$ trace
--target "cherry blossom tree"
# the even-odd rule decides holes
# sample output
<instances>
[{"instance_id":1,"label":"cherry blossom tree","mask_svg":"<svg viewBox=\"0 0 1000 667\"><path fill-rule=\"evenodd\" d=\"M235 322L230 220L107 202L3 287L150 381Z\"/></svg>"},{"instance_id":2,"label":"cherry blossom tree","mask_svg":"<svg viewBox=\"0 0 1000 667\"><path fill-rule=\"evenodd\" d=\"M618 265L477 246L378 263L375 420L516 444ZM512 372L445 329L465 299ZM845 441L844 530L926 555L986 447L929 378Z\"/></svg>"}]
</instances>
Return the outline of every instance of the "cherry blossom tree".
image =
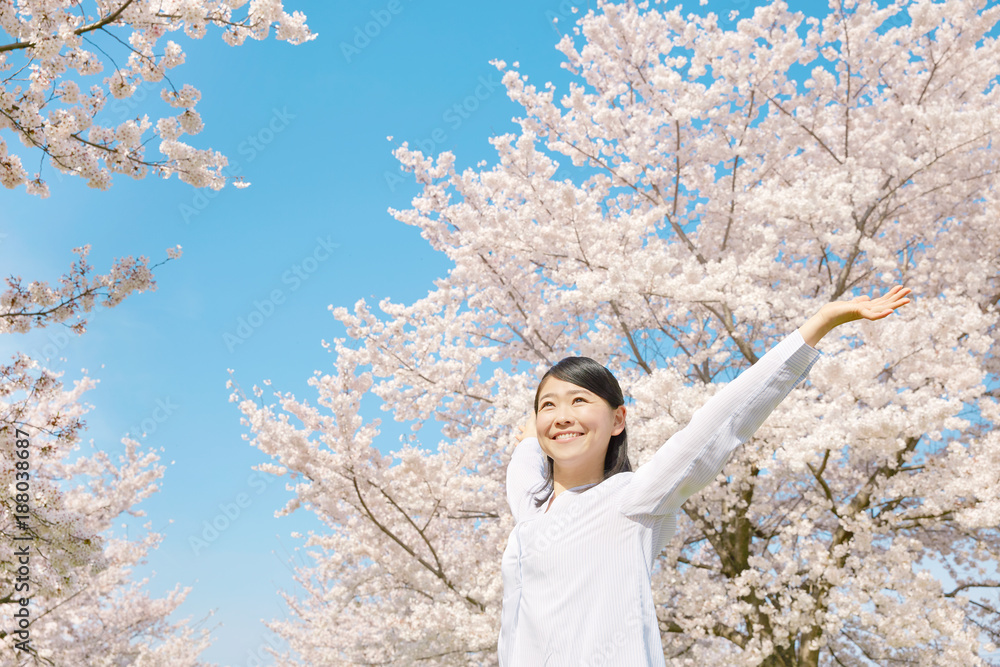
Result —
<instances>
[{"instance_id":1,"label":"cherry blossom tree","mask_svg":"<svg viewBox=\"0 0 1000 667\"><path fill-rule=\"evenodd\" d=\"M144 536L115 535L112 525L126 514L144 516L135 506L155 491L164 470L157 455L130 438L123 439L125 450L116 463L103 451L77 456L87 408L81 396L97 384L86 375L66 389L59 376L22 353L8 364L0 365L0 481L4 490L0 498L0 614L6 620L0 627L0 665L140 665L144 664L197 665L197 657L210 643L208 628L192 628L188 621L167 621L191 590L177 586L162 599L151 598L143 589L148 580L133 581L132 570L163 538L146 523ZM118 259L109 273L95 275L86 260L90 247L75 248L79 258L55 288L43 282L24 283L19 277L7 278L8 289L0 297L0 333L10 335L48 326L66 326L77 334L85 332L88 313L98 306L114 307L130 294L156 288L146 257ZM23 608L27 627L22 629L15 614ZM180 247L168 250L168 261L180 256Z\"/></svg>"},{"instance_id":2,"label":"cherry blossom tree","mask_svg":"<svg viewBox=\"0 0 1000 667\"><path fill-rule=\"evenodd\" d=\"M134 506L155 491L163 471L155 454L126 437L125 452L115 464L104 451L76 456L87 408L80 397L96 383L86 376L64 389L58 375L22 353L0 369L0 470L4 491L0 503L0 613L10 622L19 607L30 608L30 643L4 623L0 631L0 664L192 665L209 643L208 630L166 620L185 599L189 589L174 588L164 599L151 599L130 572L163 537L149 530L140 539L116 536L111 524L124 513L144 515ZM198 149L181 139L200 132L204 126L195 108L202 94L189 84L175 86L167 71L185 62L183 49L167 36L182 29L189 38L202 39L210 24L222 28L224 41L232 46L269 37L273 25L277 39L298 45L314 38L300 12L286 13L280 0L253 0L242 14L243 0L0 0L0 184L44 197L50 192L42 170L48 162L60 173L84 177L91 188L108 189L116 172L143 179L150 172L167 179L174 174L193 187L223 188L226 157L210 149ZM0 299L0 334L15 334L56 324L83 334L87 313L97 306L114 307L131 293L155 288L146 258L118 260L108 274L94 275L86 259L90 247L76 248L79 258L57 288L11 276ZM161 83L160 98L179 113L162 117L108 118L108 100L129 100L140 86ZM17 587L25 543L30 553L30 591ZM1 131L9 129L28 151L15 155ZM160 159L146 154L150 128L159 138ZM31 177L22 158L41 157L40 170ZM180 255L180 247L166 251L171 259Z\"/></svg>"},{"instance_id":3,"label":"cherry blossom tree","mask_svg":"<svg viewBox=\"0 0 1000 667\"><path fill-rule=\"evenodd\" d=\"M389 302L331 308L348 333L332 342L334 369L313 376L314 402L278 392L272 404L231 385L253 444L276 459L262 469L289 479L294 496L280 512L312 511L329 529L303 539L311 562L298 569L299 594L283 593L294 618L269 625L291 643L277 664L495 664L501 604L500 558L513 523L504 492L505 469L541 373L565 355L586 355L610 367L625 390L633 467L640 466L720 388L826 303L903 284L913 289L914 304L877 326L843 327L822 342L820 360L711 485L690 499L652 572L664 653L670 665L984 665L1000 639L1000 531L1000 411L997 350L1000 289L1000 207L997 188L1000 45L995 38L1000 6L980 0L901 0L881 8L869 0L831 0L828 16L813 19L775 1L724 29L715 14L696 15L639 4L599 2L557 45L576 80L561 97L497 60L509 98L524 108L517 132L492 138L498 161L458 171L454 154L425 155L402 144L394 154L422 187L408 210L389 210L455 264L427 296L409 305ZM377 449L380 421L362 417L361 400L375 395L399 422L440 423L444 440L430 446L413 435L388 457Z\"/></svg>"},{"instance_id":4,"label":"cherry blossom tree","mask_svg":"<svg viewBox=\"0 0 1000 667\"><path fill-rule=\"evenodd\" d=\"M166 179L173 175L196 187L223 188L226 179L221 170L229 163L224 155L210 149L198 149L182 140L183 135L195 135L204 128L196 107L202 93L187 83L177 88L166 73L187 60L181 45L166 37L182 29L189 38L201 39L211 25L221 28L223 41L232 46L242 45L246 39L265 40L274 26L276 39L299 45L314 38L301 12L285 13L281 0L253 0L245 12L240 12L246 0L0 0L0 72L4 76L0 96L0 130L10 129L31 154L41 151L43 165L47 161L61 173L84 177L91 188L108 189L116 172L139 179L151 172ZM107 120L100 116L109 99L128 100L144 82L161 83L160 98L179 113L151 120L147 114ZM50 192L41 171L30 176L20 156L13 153L0 134L0 182L9 189L24 185L27 192L45 197ZM160 159L146 153L151 129L159 138ZM249 185L237 178L237 186Z\"/></svg>"}]
</instances>

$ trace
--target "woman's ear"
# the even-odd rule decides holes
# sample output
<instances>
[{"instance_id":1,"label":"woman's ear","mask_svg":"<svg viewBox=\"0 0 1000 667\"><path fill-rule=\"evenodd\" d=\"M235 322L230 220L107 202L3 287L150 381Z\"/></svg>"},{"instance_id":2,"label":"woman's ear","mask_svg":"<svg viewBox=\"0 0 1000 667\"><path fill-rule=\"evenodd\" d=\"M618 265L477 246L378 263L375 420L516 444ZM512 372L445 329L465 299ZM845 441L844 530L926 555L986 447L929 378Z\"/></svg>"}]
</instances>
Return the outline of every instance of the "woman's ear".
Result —
<instances>
[{"instance_id":1,"label":"woman's ear","mask_svg":"<svg viewBox=\"0 0 1000 667\"><path fill-rule=\"evenodd\" d=\"M612 435L618 435L624 430L626 423L625 424L626 409L624 405L615 409L613 421Z\"/></svg>"}]
</instances>

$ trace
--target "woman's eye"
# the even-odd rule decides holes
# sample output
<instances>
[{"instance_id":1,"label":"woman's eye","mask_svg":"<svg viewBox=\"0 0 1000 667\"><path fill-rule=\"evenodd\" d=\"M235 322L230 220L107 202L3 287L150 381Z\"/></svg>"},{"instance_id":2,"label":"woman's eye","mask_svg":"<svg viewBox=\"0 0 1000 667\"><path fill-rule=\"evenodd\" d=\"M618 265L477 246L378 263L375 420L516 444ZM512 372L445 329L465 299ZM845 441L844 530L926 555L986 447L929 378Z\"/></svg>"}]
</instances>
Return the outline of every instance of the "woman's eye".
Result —
<instances>
[{"instance_id":1,"label":"woman's eye","mask_svg":"<svg viewBox=\"0 0 1000 667\"><path fill-rule=\"evenodd\" d=\"M540 409L549 406L554 404L549 401L545 401L540 405ZM577 401L581 401L586 402L585 398L580 397L576 397L573 402Z\"/></svg>"}]
</instances>

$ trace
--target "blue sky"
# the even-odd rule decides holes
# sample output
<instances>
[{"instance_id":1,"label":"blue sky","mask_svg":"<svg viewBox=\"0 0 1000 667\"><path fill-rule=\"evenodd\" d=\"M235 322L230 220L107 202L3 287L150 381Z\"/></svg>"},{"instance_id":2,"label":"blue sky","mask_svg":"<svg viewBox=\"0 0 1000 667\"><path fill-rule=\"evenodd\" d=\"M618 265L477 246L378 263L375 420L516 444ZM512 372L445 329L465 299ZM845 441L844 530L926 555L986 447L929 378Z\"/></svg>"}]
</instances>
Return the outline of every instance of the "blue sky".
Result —
<instances>
[{"instance_id":1,"label":"blue sky","mask_svg":"<svg viewBox=\"0 0 1000 667\"><path fill-rule=\"evenodd\" d=\"M491 58L514 62L539 86L551 80L560 94L568 89L551 17L560 15L563 31L571 26L570 3L553 0L514 0L504 3L437 3L402 0L355 3L314 0L285 0L286 10L302 10L318 39L299 47L269 39L228 48L214 29L200 42L175 35L187 53L187 63L170 72L174 84L190 83L203 92L198 108L207 129L191 141L229 155L231 170L253 183L247 190L198 191L174 179L115 177L113 188L103 193L45 167L52 197L42 200L18 191L0 191L0 271L54 282L74 260L71 248L89 243L94 269L104 273L116 256L147 255L155 264L173 245L183 245L184 257L156 269L158 291L132 296L116 309L97 311L85 336L66 336L54 328L0 341L5 357L17 348L44 360L70 383L85 369L101 384L85 398L93 407L83 441L105 451L121 452L121 436L146 430L145 443L158 449L167 468L160 491L140 505L148 517L122 521L136 531L147 519L165 538L136 576L155 575L147 590L160 596L177 582L194 588L178 616L200 618L213 608L214 644L202 657L219 664L251 665L268 635L260 621L286 616L276 589L297 590L291 575L297 542L289 533L323 528L305 510L278 520L272 514L290 497L283 484L250 468L269 459L241 438L246 430L225 386L230 368L245 390L269 378L272 388L312 400L315 392L305 384L315 370L328 371L333 360L319 342L345 333L326 307L351 306L360 298L409 303L424 296L451 263L428 246L416 229L393 220L386 208L406 209L417 188L409 176L389 184L387 176L401 174L390 150L404 140L433 152L455 151L459 169L496 158L487 138L516 129L510 119L523 111L507 98ZM108 105L104 122L164 113L156 83L147 92ZM244 505L229 527L196 553L189 541L236 501ZM367 415L383 417L381 448L388 453L408 429L380 411L373 397ZM747 12L756 2L711 0L706 8L687 2L692 11ZM354 41L374 12L391 17L373 38ZM791 1L792 8L821 13L826 3ZM22 147L6 130L2 135L14 151Z\"/></svg>"}]
</instances>

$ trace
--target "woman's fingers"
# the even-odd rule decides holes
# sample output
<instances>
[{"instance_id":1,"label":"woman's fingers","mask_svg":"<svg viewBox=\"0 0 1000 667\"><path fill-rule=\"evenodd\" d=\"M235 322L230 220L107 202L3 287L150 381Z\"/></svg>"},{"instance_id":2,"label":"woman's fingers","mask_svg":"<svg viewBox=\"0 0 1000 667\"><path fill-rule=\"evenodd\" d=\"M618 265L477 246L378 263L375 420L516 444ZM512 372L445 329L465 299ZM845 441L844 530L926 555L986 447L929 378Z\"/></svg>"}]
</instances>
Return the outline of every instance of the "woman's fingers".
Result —
<instances>
[{"instance_id":1,"label":"woman's fingers","mask_svg":"<svg viewBox=\"0 0 1000 667\"><path fill-rule=\"evenodd\" d=\"M896 286L884 297L883 297L885 305L891 308L897 308L911 301L906 297L913 291L908 288L903 288L900 286Z\"/></svg>"},{"instance_id":2,"label":"woman's fingers","mask_svg":"<svg viewBox=\"0 0 1000 667\"><path fill-rule=\"evenodd\" d=\"M519 443L526 438L533 437L537 437L535 431L535 416L532 411L527 419L521 426L521 431L516 437Z\"/></svg>"},{"instance_id":3,"label":"woman's fingers","mask_svg":"<svg viewBox=\"0 0 1000 667\"><path fill-rule=\"evenodd\" d=\"M908 296L912 291L910 288L905 288L900 285L896 285L888 292L882 296L876 299L860 305L858 313L864 318L872 320L884 318L890 314L896 309L911 302Z\"/></svg>"}]
</instances>

